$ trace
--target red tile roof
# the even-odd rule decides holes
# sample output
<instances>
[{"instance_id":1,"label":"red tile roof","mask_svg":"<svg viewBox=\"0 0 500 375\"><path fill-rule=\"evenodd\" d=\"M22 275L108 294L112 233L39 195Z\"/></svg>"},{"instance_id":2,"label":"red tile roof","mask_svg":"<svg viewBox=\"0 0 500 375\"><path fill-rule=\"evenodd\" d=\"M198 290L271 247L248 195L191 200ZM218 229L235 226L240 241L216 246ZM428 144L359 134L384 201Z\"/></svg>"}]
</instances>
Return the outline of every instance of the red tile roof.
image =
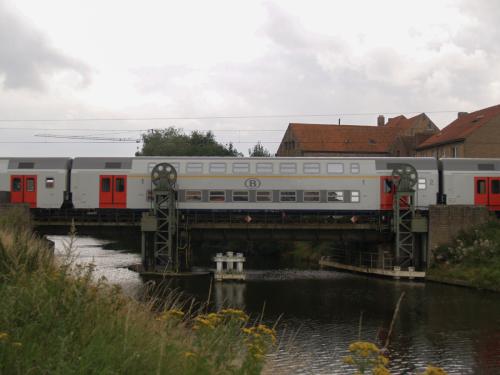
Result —
<instances>
[{"instance_id":1,"label":"red tile roof","mask_svg":"<svg viewBox=\"0 0 500 375\"><path fill-rule=\"evenodd\" d=\"M384 126L383 127L354 125L327 125L313 124L291 123L288 129L293 135L298 144L296 147L307 152L334 152L357 153L387 153L390 145L397 135L399 131L397 128Z\"/></svg>"},{"instance_id":2,"label":"red tile roof","mask_svg":"<svg viewBox=\"0 0 500 375\"><path fill-rule=\"evenodd\" d=\"M500 105L489 107L478 111L463 115L455 120L436 134L427 139L418 146L418 149L421 149L462 140L466 138L475 131L495 117L500 116Z\"/></svg>"}]
</instances>

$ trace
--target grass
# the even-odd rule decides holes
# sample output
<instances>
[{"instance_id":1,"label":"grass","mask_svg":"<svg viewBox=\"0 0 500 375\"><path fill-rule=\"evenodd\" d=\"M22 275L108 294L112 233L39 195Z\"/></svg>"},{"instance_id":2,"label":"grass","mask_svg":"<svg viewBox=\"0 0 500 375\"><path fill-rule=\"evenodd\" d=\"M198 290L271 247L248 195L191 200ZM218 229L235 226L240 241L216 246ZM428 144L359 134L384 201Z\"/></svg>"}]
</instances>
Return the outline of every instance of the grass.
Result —
<instances>
[{"instance_id":1,"label":"grass","mask_svg":"<svg viewBox=\"0 0 500 375\"><path fill-rule=\"evenodd\" d=\"M452 244L438 247L434 253L435 262L429 272L430 275L442 279L462 281L473 287L500 291L500 223L497 221L492 221L485 224L467 231L460 233Z\"/></svg>"},{"instance_id":2,"label":"grass","mask_svg":"<svg viewBox=\"0 0 500 375\"><path fill-rule=\"evenodd\" d=\"M155 303L144 304L125 297L117 287L93 280L91 267L75 267L69 258L61 260L55 257L45 242L33 235L29 228L29 221L17 212L3 213L0 225L0 375L25 374L259 374L263 366L266 352L274 343L275 331L267 327L248 323L248 318L243 312L228 309L209 314L186 306L175 306L177 299L173 297L161 312L154 309Z\"/></svg>"}]
</instances>

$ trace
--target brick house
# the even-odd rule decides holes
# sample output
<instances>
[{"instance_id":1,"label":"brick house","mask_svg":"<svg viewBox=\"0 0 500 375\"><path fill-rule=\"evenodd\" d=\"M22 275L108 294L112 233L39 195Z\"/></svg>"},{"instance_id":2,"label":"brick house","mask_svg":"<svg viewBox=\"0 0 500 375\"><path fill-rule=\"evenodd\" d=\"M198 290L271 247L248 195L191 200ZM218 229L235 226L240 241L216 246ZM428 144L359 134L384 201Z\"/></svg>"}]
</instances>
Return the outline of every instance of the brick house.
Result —
<instances>
[{"instance_id":1,"label":"brick house","mask_svg":"<svg viewBox=\"0 0 500 375\"><path fill-rule=\"evenodd\" d=\"M423 113L408 119L403 115L388 119L387 124L383 115L378 117L377 126L347 125L307 124L299 123L290 123L285 133L277 152L276 156L414 156L416 146L424 140L439 131L433 122Z\"/></svg>"},{"instance_id":2,"label":"brick house","mask_svg":"<svg viewBox=\"0 0 500 375\"><path fill-rule=\"evenodd\" d=\"M470 113L462 112L458 113L457 119L452 122L438 133L430 137L418 145L417 150L417 156L449 157L494 158L500 157L500 104Z\"/></svg>"}]
</instances>

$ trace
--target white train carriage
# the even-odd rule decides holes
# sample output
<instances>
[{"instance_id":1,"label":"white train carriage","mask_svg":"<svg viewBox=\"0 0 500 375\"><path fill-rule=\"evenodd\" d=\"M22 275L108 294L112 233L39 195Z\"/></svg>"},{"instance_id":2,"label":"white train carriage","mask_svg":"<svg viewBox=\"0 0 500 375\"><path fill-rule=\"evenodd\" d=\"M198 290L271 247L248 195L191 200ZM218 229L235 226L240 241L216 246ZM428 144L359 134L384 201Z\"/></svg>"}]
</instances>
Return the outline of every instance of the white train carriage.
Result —
<instances>
[{"instance_id":1,"label":"white train carriage","mask_svg":"<svg viewBox=\"0 0 500 375\"><path fill-rule=\"evenodd\" d=\"M177 171L178 208L189 210L293 210L336 211L369 211L392 210L392 199L394 192L391 182L391 174L395 164L406 163L415 166L419 175L417 199L417 207L424 209L435 203L438 190L438 173L436 160L432 158L246 158L221 157L138 157L134 158L76 158L73 163L71 186L75 208L110 208L149 209L151 205L151 183L150 174L155 165L164 162L172 164Z\"/></svg>"},{"instance_id":2,"label":"white train carriage","mask_svg":"<svg viewBox=\"0 0 500 375\"><path fill-rule=\"evenodd\" d=\"M0 194L1 200L10 203L22 203L27 204L32 208L62 208L68 189L68 173L71 163L71 158L57 158L6 158L0 159Z\"/></svg>"},{"instance_id":3,"label":"white train carriage","mask_svg":"<svg viewBox=\"0 0 500 375\"><path fill-rule=\"evenodd\" d=\"M124 158L111 157L107 158L74 158L71 172L71 188L73 205L75 209L118 208L132 208L131 202L139 199L136 195L142 193L144 197L145 191L150 188L150 182L141 189L134 188L134 191L130 192L128 186L132 173L132 157ZM149 208L145 199L142 206L133 208Z\"/></svg>"},{"instance_id":4,"label":"white train carriage","mask_svg":"<svg viewBox=\"0 0 500 375\"><path fill-rule=\"evenodd\" d=\"M451 205L474 205L485 206L492 211L500 211L500 159L493 159L445 158L440 160L442 172L442 192L445 196L446 204Z\"/></svg>"}]
</instances>

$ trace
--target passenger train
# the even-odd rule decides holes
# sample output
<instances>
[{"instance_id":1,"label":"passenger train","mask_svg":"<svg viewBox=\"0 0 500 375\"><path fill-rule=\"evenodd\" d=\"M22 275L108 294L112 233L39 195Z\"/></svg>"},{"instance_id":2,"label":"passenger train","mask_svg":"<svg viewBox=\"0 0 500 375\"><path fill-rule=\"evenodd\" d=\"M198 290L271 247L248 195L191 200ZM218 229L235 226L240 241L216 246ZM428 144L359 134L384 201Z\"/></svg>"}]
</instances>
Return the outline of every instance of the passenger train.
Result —
<instances>
[{"instance_id":1,"label":"passenger train","mask_svg":"<svg viewBox=\"0 0 500 375\"><path fill-rule=\"evenodd\" d=\"M412 165L419 172L416 187L416 208L423 210L436 203L445 203L451 205L483 205L494 211L500 211L500 159L459 159L360 157L290 157L268 158L209 157L78 157L74 158L0 158L0 203L26 203L32 208L45 209L69 208L79 210L114 209L139 210L145 211L151 208L152 195L151 170L159 163L169 163L175 167L178 175L176 186L179 210L208 210L245 211L258 210L342 212L365 212L376 213L392 210L394 191L391 174L396 165L403 163Z\"/></svg>"}]
</instances>

